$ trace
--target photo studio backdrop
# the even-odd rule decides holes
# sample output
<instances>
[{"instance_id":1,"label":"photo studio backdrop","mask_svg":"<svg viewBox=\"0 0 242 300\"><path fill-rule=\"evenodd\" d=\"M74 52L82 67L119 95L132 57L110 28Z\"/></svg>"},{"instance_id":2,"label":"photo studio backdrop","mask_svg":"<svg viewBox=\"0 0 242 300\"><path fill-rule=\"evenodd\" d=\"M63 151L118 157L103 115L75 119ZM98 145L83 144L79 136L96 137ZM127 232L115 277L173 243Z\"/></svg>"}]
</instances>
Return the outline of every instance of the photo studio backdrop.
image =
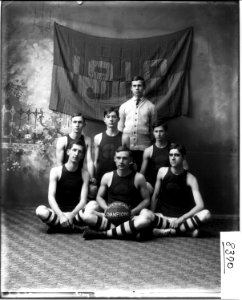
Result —
<instances>
[{"instance_id":1,"label":"photo studio backdrop","mask_svg":"<svg viewBox=\"0 0 242 300\"><path fill-rule=\"evenodd\" d=\"M53 91L54 57L54 29L56 24L85 35L111 39L143 39L173 34L191 27L193 32L190 54L189 81L185 82L189 93L185 97L185 112L169 119L168 123L170 140L184 144L188 152L187 158L191 172L197 176L206 206L215 214L239 215L239 96L238 89L239 57L239 2L191 1L178 2L140 1L133 2L125 1L104 2L68 1L3 1L2 6L2 44L1 48L2 62L2 105L1 118L2 128L1 145L2 149L1 176L1 205L16 207L35 207L42 203L47 203L48 178L50 169L55 163L55 148L56 138L68 132L71 117L63 110L53 110L54 102L50 103ZM96 116L88 119L85 133L92 137L105 129L103 122ZM128 85L125 85L126 95L122 94L123 100L130 96ZM107 62L105 71L111 76L113 70ZM127 76L130 65L126 64L122 75ZM148 79L145 66L141 75ZM77 60L73 67L81 65L77 55ZM95 67L102 68L94 62L93 69L95 74ZM161 61L161 74L165 63ZM137 54L132 54L133 60L137 59ZM180 95L176 101L181 100Z\"/></svg>"}]
</instances>

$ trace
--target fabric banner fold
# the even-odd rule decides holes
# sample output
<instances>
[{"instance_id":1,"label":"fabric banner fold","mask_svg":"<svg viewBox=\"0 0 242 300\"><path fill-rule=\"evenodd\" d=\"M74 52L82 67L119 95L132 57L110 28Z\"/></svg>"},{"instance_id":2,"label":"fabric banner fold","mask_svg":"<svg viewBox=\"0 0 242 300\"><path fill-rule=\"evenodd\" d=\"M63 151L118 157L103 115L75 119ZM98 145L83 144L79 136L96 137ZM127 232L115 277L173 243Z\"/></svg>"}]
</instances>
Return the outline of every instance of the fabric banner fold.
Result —
<instances>
[{"instance_id":1,"label":"fabric banner fold","mask_svg":"<svg viewBox=\"0 0 242 300\"><path fill-rule=\"evenodd\" d=\"M93 36L85 34L55 23L54 28L54 58L50 102L49 109L70 115L77 111L82 113L87 119L102 120L104 110L112 106L117 108L131 96L130 87L132 77L136 75L142 75L146 82L146 97L157 106L157 119L167 119L188 114L189 102L189 76L193 31L192 27L171 34L146 38L130 39L119 39Z\"/></svg>"}]
</instances>

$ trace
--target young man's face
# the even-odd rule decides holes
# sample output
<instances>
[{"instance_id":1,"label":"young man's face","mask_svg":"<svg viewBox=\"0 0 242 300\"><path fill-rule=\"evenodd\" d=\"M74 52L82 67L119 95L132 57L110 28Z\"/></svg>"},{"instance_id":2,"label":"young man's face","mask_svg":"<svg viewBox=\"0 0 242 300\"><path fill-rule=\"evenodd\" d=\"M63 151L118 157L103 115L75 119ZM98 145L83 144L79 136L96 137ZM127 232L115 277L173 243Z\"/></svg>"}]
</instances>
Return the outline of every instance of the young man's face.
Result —
<instances>
[{"instance_id":1,"label":"young man's face","mask_svg":"<svg viewBox=\"0 0 242 300\"><path fill-rule=\"evenodd\" d=\"M71 127L73 132L77 133L81 132L84 126L85 126L85 122L82 116L76 116L72 118Z\"/></svg>"},{"instance_id":2,"label":"young man's face","mask_svg":"<svg viewBox=\"0 0 242 300\"><path fill-rule=\"evenodd\" d=\"M117 126L119 119L116 113L116 112L113 111L105 115L104 120L105 123L108 128L117 128Z\"/></svg>"},{"instance_id":3,"label":"young man's face","mask_svg":"<svg viewBox=\"0 0 242 300\"><path fill-rule=\"evenodd\" d=\"M153 134L156 140L159 141L165 140L167 136L166 134L166 130L162 127L164 126L158 126L153 129Z\"/></svg>"},{"instance_id":4,"label":"young man's face","mask_svg":"<svg viewBox=\"0 0 242 300\"><path fill-rule=\"evenodd\" d=\"M143 96L144 92L144 90L143 81L139 80L135 81L132 81L131 85L131 89L133 96L139 98Z\"/></svg>"},{"instance_id":5,"label":"young man's face","mask_svg":"<svg viewBox=\"0 0 242 300\"><path fill-rule=\"evenodd\" d=\"M69 161L78 163L80 160L84 158L84 147L80 145L73 144L71 148L67 150L67 154L69 157Z\"/></svg>"},{"instance_id":6,"label":"young man's face","mask_svg":"<svg viewBox=\"0 0 242 300\"><path fill-rule=\"evenodd\" d=\"M115 155L114 160L116 164L117 169L122 170L128 169L129 167L129 165L131 161L130 155L128 151L119 151L121 152L116 152Z\"/></svg>"},{"instance_id":7,"label":"young man's face","mask_svg":"<svg viewBox=\"0 0 242 300\"><path fill-rule=\"evenodd\" d=\"M173 167L181 167L183 164L183 157L179 151L177 150L179 149L171 149L169 152L169 157L170 165Z\"/></svg>"}]
</instances>

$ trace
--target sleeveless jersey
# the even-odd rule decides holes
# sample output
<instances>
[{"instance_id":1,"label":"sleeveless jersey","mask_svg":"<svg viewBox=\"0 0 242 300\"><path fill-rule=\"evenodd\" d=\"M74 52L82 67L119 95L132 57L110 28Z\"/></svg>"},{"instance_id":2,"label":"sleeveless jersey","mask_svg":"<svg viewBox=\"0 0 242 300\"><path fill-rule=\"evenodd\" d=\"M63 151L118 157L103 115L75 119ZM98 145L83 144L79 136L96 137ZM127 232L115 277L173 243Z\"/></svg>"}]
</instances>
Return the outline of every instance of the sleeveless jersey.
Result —
<instances>
[{"instance_id":1,"label":"sleeveless jersey","mask_svg":"<svg viewBox=\"0 0 242 300\"><path fill-rule=\"evenodd\" d=\"M159 168L164 167L168 167L170 166L169 159L169 149L170 143L168 142L166 146L163 148L158 148L154 143L153 148L153 152L151 157L149 160L148 165L145 176L147 181L154 187L156 182L156 179Z\"/></svg>"},{"instance_id":2,"label":"sleeveless jersey","mask_svg":"<svg viewBox=\"0 0 242 300\"><path fill-rule=\"evenodd\" d=\"M161 184L161 191L157 205L156 212L161 212L163 215L171 217L178 217L189 211L194 205L194 201L192 193L190 186L188 186L186 182L187 178L187 172L185 169L183 173L176 175L171 172L171 168L169 168L166 175L164 177Z\"/></svg>"},{"instance_id":3,"label":"sleeveless jersey","mask_svg":"<svg viewBox=\"0 0 242 300\"><path fill-rule=\"evenodd\" d=\"M122 132L117 132L119 133L115 136L110 136L105 132L103 132L101 141L99 147L98 169L97 172L96 179L100 182L103 175L108 172L112 171L116 169L116 165L114 161L115 150L120 146L122 145Z\"/></svg>"},{"instance_id":4,"label":"sleeveless jersey","mask_svg":"<svg viewBox=\"0 0 242 300\"><path fill-rule=\"evenodd\" d=\"M83 135L82 135L78 138L77 139L73 139L68 135L66 135L67 139L67 144L65 148L64 155L64 163L63 161L64 165L68 160L67 150L70 148L70 143L74 141L76 141L81 142L81 143L85 148L86 150L85 139ZM80 160L79 164L79 168L82 168L84 159L82 160Z\"/></svg>"},{"instance_id":5,"label":"sleeveless jersey","mask_svg":"<svg viewBox=\"0 0 242 300\"><path fill-rule=\"evenodd\" d=\"M69 172L66 168L64 164L62 168L62 173L60 179L57 183L56 194L56 200L61 210L66 211L72 210L79 203L80 199L80 195L83 183L82 177L82 173L78 170L74 172Z\"/></svg>"},{"instance_id":6,"label":"sleeveless jersey","mask_svg":"<svg viewBox=\"0 0 242 300\"><path fill-rule=\"evenodd\" d=\"M117 174L117 170L113 171L113 176L111 185L108 190L108 198L107 203L108 205L116 201L120 201L127 204L131 209L132 209L138 205L141 201L142 200L139 192L135 186L134 184L134 180L136 172L132 172L126 176L122 177Z\"/></svg>"}]
</instances>

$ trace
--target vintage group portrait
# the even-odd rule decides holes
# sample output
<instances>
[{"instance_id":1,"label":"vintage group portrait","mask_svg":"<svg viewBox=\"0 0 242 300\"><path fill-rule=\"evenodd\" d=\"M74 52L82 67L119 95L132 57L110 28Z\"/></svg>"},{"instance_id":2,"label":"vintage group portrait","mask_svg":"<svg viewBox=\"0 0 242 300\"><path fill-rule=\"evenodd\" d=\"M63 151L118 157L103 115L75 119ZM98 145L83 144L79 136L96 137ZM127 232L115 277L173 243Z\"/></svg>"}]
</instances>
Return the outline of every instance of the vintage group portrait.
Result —
<instances>
[{"instance_id":1,"label":"vintage group portrait","mask_svg":"<svg viewBox=\"0 0 242 300\"><path fill-rule=\"evenodd\" d=\"M240 57L240 1L11 1L1 1L1 231L1 298L8 298L155 298L224 298L224 281L238 269L239 253L241 249L240 222L240 127L239 61ZM237 297L234 286L230 295L227 291L226 297Z\"/></svg>"}]
</instances>

